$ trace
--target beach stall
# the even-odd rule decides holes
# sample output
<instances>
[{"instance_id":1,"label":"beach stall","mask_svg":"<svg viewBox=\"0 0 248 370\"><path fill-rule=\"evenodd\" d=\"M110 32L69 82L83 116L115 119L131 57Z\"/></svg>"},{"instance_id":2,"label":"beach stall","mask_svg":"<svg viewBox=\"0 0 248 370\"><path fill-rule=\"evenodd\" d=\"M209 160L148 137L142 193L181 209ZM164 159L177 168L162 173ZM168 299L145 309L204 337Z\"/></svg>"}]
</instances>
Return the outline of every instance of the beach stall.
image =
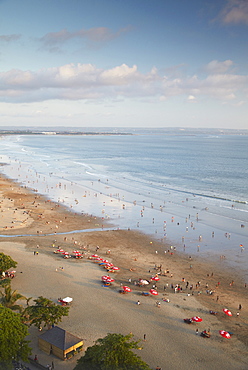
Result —
<instances>
[{"instance_id":1,"label":"beach stall","mask_svg":"<svg viewBox=\"0 0 248 370\"><path fill-rule=\"evenodd\" d=\"M81 351L83 346L83 340L71 334L63 329L56 326L51 329L40 335L38 339L38 345L40 349L49 355L52 354L60 359L65 360L70 358Z\"/></svg>"}]
</instances>

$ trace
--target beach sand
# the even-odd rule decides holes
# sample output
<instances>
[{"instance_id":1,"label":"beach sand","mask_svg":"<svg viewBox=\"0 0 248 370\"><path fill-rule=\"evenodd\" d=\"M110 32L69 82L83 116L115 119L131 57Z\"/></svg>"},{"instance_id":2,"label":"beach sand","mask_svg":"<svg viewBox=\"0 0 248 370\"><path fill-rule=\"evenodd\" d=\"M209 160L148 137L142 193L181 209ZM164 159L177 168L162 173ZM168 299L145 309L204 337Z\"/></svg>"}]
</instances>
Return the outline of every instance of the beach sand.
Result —
<instances>
[{"instance_id":1,"label":"beach sand","mask_svg":"<svg viewBox=\"0 0 248 370\"><path fill-rule=\"evenodd\" d=\"M247 369L248 357L248 290L245 286L245 279L236 271L228 267L222 258L218 263L201 260L200 256L190 256L183 254L141 233L128 230L105 230L109 225L93 216L77 214L58 204L51 202L44 197L1 176L0 183L1 205L0 214L0 251L11 256L17 262L16 275L12 282L12 287L25 296L35 298L43 296L57 302L58 297L71 296L73 300L68 317L63 318L59 326L84 340L84 350L98 339L110 333L134 334L134 340L141 339L142 350L136 352L154 369L159 366L163 369L214 369L222 367L226 369ZM30 336L33 358L36 354L43 365L54 363L56 369L73 369L80 354L64 362L51 355L47 355L38 349L38 337L41 333L35 328L30 328ZM104 287L100 277L107 274L105 269L89 257L95 253L113 263L121 269L112 275L116 281L109 287ZM143 288L135 284L140 278L149 280L158 273L160 279L156 284L159 296L143 296L142 291L148 292L154 282ZM54 253L58 246L72 254L75 249L80 250L84 255L83 259L64 259L61 254ZM204 320L200 323L186 324L182 319L198 315ZM233 333L231 339L224 339L219 334L219 330L226 330ZM122 285L128 285L133 291L127 294L119 294ZM200 332L210 327L211 338L201 338ZM222 311L223 307L232 310L233 316L228 318ZM179 293L175 293L174 288L177 283L184 289ZM209 310L218 311L217 315L210 315ZM88 231L97 227L99 231ZM212 290L214 294L209 294L206 290ZM186 281L190 284L186 290ZM161 272L156 268L161 265ZM160 308L155 304L160 301ZM240 303L243 309L238 310ZM196 336L196 328L200 333ZM193 284L193 290L188 288ZM146 341L142 340L146 334Z\"/></svg>"}]
</instances>

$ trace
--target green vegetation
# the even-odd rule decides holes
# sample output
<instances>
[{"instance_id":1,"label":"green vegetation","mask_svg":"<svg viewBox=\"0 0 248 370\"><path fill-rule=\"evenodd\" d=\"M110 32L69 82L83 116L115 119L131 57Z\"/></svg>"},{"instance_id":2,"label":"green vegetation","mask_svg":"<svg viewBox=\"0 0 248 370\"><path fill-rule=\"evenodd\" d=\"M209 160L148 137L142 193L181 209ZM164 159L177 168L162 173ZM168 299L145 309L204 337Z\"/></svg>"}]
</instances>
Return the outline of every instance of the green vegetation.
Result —
<instances>
[{"instance_id":1,"label":"green vegetation","mask_svg":"<svg viewBox=\"0 0 248 370\"><path fill-rule=\"evenodd\" d=\"M139 341L135 341L131 340L133 337L132 333L125 336L121 334L109 334L105 337L97 340L95 345L88 347L86 351L84 356L79 359L76 366L73 370L151 370L151 368L137 355L133 353L132 349L140 349Z\"/></svg>"},{"instance_id":2,"label":"green vegetation","mask_svg":"<svg viewBox=\"0 0 248 370\"><path fill-rule=\"evenodd\" d=\"M13 360L20 361L18 360L27 361L28 357L31 353L31 349L28 345L29 342L24 339L28 334L28 330L26 325L22 321L21 315L12 311L11 309L4 307L0 304L0 359L1 365L3 369L12 369L11 365Z\"/></svg>"},{"instance_id":3,"label":"green vegetation","mask_svg":"<svg viewBox=\"0 0 248 370\"><path fill-rule=\"evenodd\" d=\"M10 282L9 284L4 287L4 292L0 291L0 302L3 306L15 311L18 310L20 313L23 309L22 305L19 305L15 303L19 300L27 300L27 298L22 295L15 290L13 291L11 288Z\"/></svg>"},{"instance_id":4,"label":"green vegetation","mask_svg":"<svg viewBox=\"0 0 248 370\"><path fill-rule=\"evenodd\" d=\"M29 302L33 297L27 298L15 290L11 290L11 279L5 278L3 273L10 268L14 268L18 265L11 257L0 252L0 277L3 277L0 281L0 365L0 370L8 370L13 368L12 364L12 360L21 361L28 361L28 358L31 354L31 349L28 345L29 341L26 341L25 338L28 334L28 326L34 325L40 329L42 325L50 327L62 320L62 316L68 316L69 308L58 305L48 299L41 296L34 300L35 304L30 306L29 307ZM16 302L19 300L26 300L26 308ZM19 313L13 312L14 311L19 311Z\"/></svg>"},{"instance_id":5,"label":"green vegetation","mask_svg":"<svg viewBox=\"0 0 248 370\"><path fill-rule=\"evenodd\" d=\"M50 300L41 296L34 300L35 305L26 307L22 314L23 319L25 323L29 324L30 326L33 325L40 329L42 328L42 324L45 328L46 326L50 327L55 324L61 321L63 316L68 316L69 311L69 307L65 307L58 305L54 303Z\"/></svg>"},{"instance_id":6,"label":"green vegetation","mask_svg":"<svg viewBox=\"0 0 248 370\"><path fill-rule=\"evenodd\" d=\"M5 253L0 253L0 274L4 273L6 271L11 268L15 268L17 266L17 262L15 262L10 256L3 254Z\"/></svg>"}]
</instances>

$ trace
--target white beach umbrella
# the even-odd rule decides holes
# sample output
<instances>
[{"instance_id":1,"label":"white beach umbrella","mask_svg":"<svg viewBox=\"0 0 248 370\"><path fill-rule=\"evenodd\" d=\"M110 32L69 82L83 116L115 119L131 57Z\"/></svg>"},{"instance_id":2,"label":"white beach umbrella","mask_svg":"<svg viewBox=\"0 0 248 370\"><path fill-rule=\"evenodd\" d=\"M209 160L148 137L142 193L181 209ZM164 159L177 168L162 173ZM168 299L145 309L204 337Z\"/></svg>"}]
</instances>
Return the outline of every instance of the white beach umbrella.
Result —
<instances>
[{"instance_id":1,"label":"white beach umbrella","mask_svg":"<svg viewBox=\"0 0 248 370\"><path fill-rule=\"evenodd\" d=\"M67 298L63 298L63 302L69 303L73 301L73 298L69 297L65 297Z\"/></svg>"}]
</instances>

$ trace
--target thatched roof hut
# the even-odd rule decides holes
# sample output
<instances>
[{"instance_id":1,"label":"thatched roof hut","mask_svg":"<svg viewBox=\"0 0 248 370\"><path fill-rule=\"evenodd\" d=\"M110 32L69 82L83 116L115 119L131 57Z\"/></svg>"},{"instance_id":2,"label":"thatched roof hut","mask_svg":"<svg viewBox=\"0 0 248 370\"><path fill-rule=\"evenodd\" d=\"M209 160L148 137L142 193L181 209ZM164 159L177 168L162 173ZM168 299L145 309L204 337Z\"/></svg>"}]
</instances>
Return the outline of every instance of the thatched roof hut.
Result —
<instances>
[{"instance_id":1,"label":"thatched roof hut","mask_svg":"<svg viewBox=\"0 0 248 370\"><path fill-rule=\"evenodd\" d=\"M82 350L83 343L82 339L79 338L73 335L61 328L56 326L40 335L38 341L38 345L40 349L48 354L52 354L59 358L63 360L69 358L76 353Z\"/></svg>"}]
</instances>

